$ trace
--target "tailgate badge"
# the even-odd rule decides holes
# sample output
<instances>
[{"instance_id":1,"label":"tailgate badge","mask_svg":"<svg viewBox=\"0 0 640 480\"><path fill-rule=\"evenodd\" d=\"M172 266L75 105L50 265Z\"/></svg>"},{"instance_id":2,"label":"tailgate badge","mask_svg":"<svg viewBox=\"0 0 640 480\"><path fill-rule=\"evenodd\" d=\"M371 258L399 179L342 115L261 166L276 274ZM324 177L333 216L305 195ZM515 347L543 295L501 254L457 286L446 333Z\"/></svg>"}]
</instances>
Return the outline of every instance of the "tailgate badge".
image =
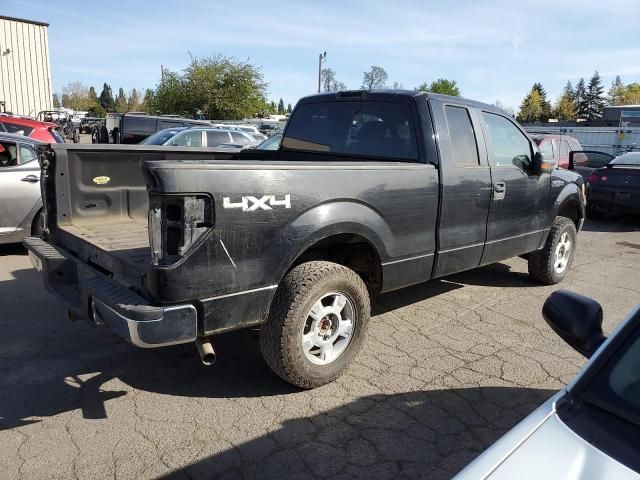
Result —
<instances>
[{"instance_id":1,"label":"tailgate badge","mask_svg":"<svg viewBox=\"0 0 640 480\"><path fill-rule=\"evenodd\" d=\"M106 184L110 181L110 177L106 176L98 176L96 177L95 177L91 180L96 184L101 185Z\"/></svg>"}]
</instances>

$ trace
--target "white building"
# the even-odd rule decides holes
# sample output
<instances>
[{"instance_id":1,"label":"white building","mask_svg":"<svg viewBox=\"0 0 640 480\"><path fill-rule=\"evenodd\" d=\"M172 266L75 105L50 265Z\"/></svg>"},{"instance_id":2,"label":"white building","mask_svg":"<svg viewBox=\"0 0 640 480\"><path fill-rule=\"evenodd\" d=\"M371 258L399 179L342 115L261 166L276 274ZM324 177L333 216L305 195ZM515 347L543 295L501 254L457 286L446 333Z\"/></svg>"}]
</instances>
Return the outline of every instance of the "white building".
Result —
<instances>
[{"instance_id":1,"label":"white building","mask_svg":"<svg viewBox=\"0 0 640 480\"><path fill-rule=\"evenodd\" d=\"M48 42L48 24L40 22L4 16L0 15L0 112L11 112L17 115L36 116L39 111L52 109L52 98L51 75Z\"/></svg>"}]
</instances>

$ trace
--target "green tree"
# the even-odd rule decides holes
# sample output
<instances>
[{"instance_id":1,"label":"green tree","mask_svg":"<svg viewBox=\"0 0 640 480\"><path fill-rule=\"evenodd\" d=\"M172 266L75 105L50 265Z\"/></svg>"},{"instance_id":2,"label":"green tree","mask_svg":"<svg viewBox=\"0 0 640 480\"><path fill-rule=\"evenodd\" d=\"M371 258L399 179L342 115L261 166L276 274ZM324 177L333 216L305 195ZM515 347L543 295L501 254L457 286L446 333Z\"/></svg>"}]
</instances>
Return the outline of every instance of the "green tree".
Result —
<instances>
[{"instance_id":1,"label":"green tree","mask_svg":"<svg viewBox=\"0 0 640 480\"><path fill-rule=\"evenodd\" d=\"M115 108L116 112L120 113L124 113L128 111L128 104L126 96L124 92L123 88L119 88L118 94L115 100Z\"/></svg>"},{"instance_id":2,"label":"green tree","mask_svg":"<svg viewBox=\"0 0 640 480\"><path fill-rule=\"evenodd\" d=\"M461 93L455 81L442 78L440 78L428 84L425 82L415 89L418 91L423 91L459 97Z\"/></svg>"},{"instance_id":3,"label":"green tree","mask_svg":"<svg viewBox=\"0 0 640 480\"><path fill-rule=\"evenodd\" d=\"M64 107L79 111L83 111L88 109L90 105L89 106L88 90L86 86L78 81L71 82L63 86L63 101Z\"/></svg>"},{"instance_id":4,"label":"green tree","mask_svg":"<svg viewBox=\"0 0 640 480\"><path fill-rule=\"evenodd\" d=\"M563 95L567 95L572 98L572 101L575 94L575 92L571 82L569 80L563 89Z\"/></svg>"},{"instance_id":5,"label":"green tree","mask_svg":"<svg viewBox=\"0 0 640 480\"><path fill-rule=\"evenodd\" d=\"M546 91L540 82L535 82L532 89L536 90L540 95L542 109L542 113L538 121L545 122L550 118L552 109L551 104L548 100L547 97Z\"/></svg>"},{"instance_id":6,"label":"green tree","mask_svg":"<svg viewBox=\"0 0 640 480\"><path fill-rule=\"evenodd\" d=\"M96 91L94 87L90 85L88 92L88 100L89 108L99 103Z\"/></svg>"},{"instance_id":7,"label":"green tree","mask_svg":"<svg viewBox=\"0 0 640 480\"><path fill-rule=\"evenodd\" d=\"M596 120L602 117L603 112L606 101L604 97L604 88L599 73L595 71L588 84L586 96L587 100L586 112L586 118L589 120Z\"/></svg>"},{"instance_id":8,"label":"green tree","mask_svg":"<svg viewBox=\"0 0 640 480\"><path fill-rule=\"evenodd\" d=\"M540 121L544 113L542 98L538 89L532 88L528 95L526 96L521 105L517 118L518 121L522 123L528 123Z\"/></svg>"},{"instance_id":9,"label":"green tree","mask_svg":"<svg viewBox=\"0 0 640 480\"><path fill-rule=\"evenodd\" d=\"M288 103L286 111L287 114L291 114L292 112L292 107L291 103Z\"/></svg>"},{"instance_id":10,"label":"green tree","mask_svg":"<svg viewBox=\"0 0 640 480\"><path fill-rule=\"evenodd\" d=\"M580 79L576 85L574 92L574 104L576 109L577 119L585 119L587 114L587 106L588 102L587 97L587 92L585 82L583 78Z\"/></svg>"},{"instance_id":11,"label":"green tree","mask_svg":"<svg viewBox=\"0 0 640 480\"><path fill-rule=\"evenodd\" d=\"M273 101L271 101L269 105L269 110L270 114L277 114L277 107L275 102Z\"/></svg>"},{"instance_id":12,"label":"green tree","mask_svg":"<svg viewBox=\"0 0 640 480\"><path fill-rule=\"evenodd\" d=\"M151 114L155 112L154 107L154 89L146 88L142 103L140 107L141 111Z\"/></svg>"},{"instance_id":13,"label":"green tree","mask_svg":"<svg viewBox=\"0 0 640 480\"><path fill-rule=\"evenodd\" d=\"M361 88L368 90L384 88L388 79L388 75L384 68L375 65L371 67L370 72L364 72L362 86Z\"/></svg>"},{"instance_id":14,"label":"green tree","mask_svg":"<svg viewBox=\"0 0 640 480\"><path fill-rule=\"evenodd\" d=\"M576 119L576 109L575 104L573 98L570 94L565 91L558 99L555 106L553 110L553 114L556 119L563 121L570 121Z\"/></svg>"},{"instance_id":15,"label":"green tree","mask_svg":"<svg viewBox=\"0 0 640 480\"><path fill-rule=\"evenodd\" d=\"M283 99L281 97L280 99L277 108L277 114L280 115L284 115L286 112Z\"/></svg>"},{"instance_id":16,"label":"green tree","mask_svg":"<svg viewBox=\"0 0 640 480\"><path fill-rule=\"evenodd\" d=\"M102 118L106 117L106 110L98 103L97 103L90 107L88 111L88 115L89 117Z\"/></svg>"},{"instance_id":17,"label":"green tree","mask_svg":"<svg viewBox=\"0 0 640 480\"><path fill-rule=\"evenodd\" d=\"M140 97L136 88L133 88L130 93L129 95L128 104L128 111L132 112L136 112L141 111L140 108L141 108Z\"/></svg>"},{"instance_id":18,"label":"green tree","mask_svg":"<svg viewBox=\"0 0 640 480\"><path fill-rule=\"evenodd\" d=\"M640 104L640 83L635 82L626 86L622 102L623 105L629 105Z\"/></svg>"},{"instance_id":19,"label":"green tree","mask_svg":"<svg viewBox=\"0 0 640 480\"><path fill-rule=\"evenodd\" d=\"M100 95L99 100L101 106L108 112L113 110L115 106L115 100L114 100L111 87L105 82L103 86L103 89Z\"/></svg>"},{"instance_id":20,"label":"green tree","mask_svg":"<svg viewBox=\"0 0 640 480\"><path fill-rule=\"evenodd\" d=\"M626 88L622 82L619 74L612 83L610 88L608 92L608 96L607 100L610 105L621 105L624 99Z\"/></svg>"},{"instance_id":21,"label":"green tree","mask_svg":"<svg viewBox=\"0 0 640 480\"><path fill-rule=\"evenodd\" d=\"M52 96L52 100L53 108L57 109L61 107L61 105L59 97L57 93L54 93Z\"/></svg>"}]
</instances>

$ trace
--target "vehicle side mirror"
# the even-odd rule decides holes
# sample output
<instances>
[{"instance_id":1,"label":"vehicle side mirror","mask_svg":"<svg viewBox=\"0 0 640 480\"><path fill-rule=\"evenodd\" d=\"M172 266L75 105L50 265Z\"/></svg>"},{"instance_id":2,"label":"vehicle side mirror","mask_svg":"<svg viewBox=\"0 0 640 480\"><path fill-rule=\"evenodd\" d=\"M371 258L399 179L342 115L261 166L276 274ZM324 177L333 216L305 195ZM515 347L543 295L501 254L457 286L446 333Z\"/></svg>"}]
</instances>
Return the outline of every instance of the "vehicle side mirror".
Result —
<instances>
[{"instance_id":1,"label":"vehicle side mirror","mask_svg":"<svg viewBox=\"0 0 640 480\"><path fill-rule=\"evenodd\" d=\"M567 343L586 358L590 358L606 338L603 333L602 326L603 313L600 304L592 299L567 290L558 290L550 295L545 302L542 311L543 316L547 324Z\"/></svg>"}]
</instances>

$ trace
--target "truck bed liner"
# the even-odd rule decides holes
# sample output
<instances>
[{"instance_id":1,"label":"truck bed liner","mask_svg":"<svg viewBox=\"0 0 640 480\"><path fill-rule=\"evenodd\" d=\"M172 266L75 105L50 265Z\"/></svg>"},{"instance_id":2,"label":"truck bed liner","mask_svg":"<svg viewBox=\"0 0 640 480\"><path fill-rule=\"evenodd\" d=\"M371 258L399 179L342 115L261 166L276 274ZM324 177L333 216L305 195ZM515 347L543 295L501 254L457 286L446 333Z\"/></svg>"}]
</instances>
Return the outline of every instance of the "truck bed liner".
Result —
<instances>
[{"instance_id":1,"label":"truck bed liner","mask_svg":"<svg viewBox=\"0 0 640 480\"><path fill-rule=\"evenodd\" d=\"M145 266L151 260L148 233L148 225L146 219L120 220L113 222L85 225L66 225L58 227L63 231L90 244L115 257L137 270Z\"/></svg>"}]
</instances>

